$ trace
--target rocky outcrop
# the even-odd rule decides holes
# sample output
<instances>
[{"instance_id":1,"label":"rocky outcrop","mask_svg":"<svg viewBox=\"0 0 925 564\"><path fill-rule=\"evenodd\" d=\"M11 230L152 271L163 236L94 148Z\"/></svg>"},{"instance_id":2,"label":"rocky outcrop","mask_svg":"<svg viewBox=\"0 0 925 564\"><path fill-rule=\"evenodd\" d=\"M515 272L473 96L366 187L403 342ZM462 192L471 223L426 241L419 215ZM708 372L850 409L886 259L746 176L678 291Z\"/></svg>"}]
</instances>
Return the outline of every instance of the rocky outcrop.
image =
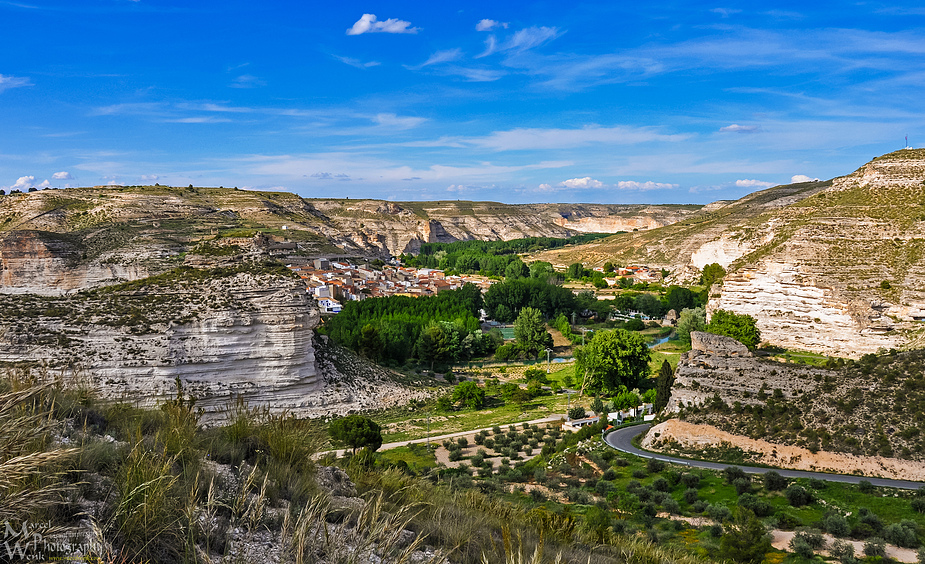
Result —
<instances>
[{"instance_id":1,"label":"rocky outcrop","mask_svg":"<svg viewBox=\"0 0 925 564\"><path fill-rule=\"evenodd\" d=\"M780 390L783 398L792 398L813 391L828 371L804 366L788 364L755 358L742 343L730 338L701 332L691 332L692 350L682 354L675 373L675 380L666 410L677 413L682 407L703 405L712 401L716 397L729 406L737 402L743 405L760 403L775 390Z\"/></svg>"},{"instance_id":2,"label":"rocky outcrop","mask_svg":"<svg viewBox=\"0 0 925 564\"><path fill-rule=\"evenodd\" d=\"M3 318L0 322L0 363L41 363L51 372L93 387L102 397L133 400L143 404L157 403L176 394L176 380L208 410L217 412L239 398L254 406L263 405L301 415L319 416L405 403L411 398L426 396L426 392L412 392L393 382L388 372L316 338L313 330L319 322L319 312L297 280L271 275L242 272L229 276L214 275L153 282L149 285L50 298L3 296Z\"/></svg>"},{"instance_id":3,"label":"rocky outcrop","mask_svg":"<svg viewBox=\"0 0 925 564\"><path fill-rule=\"evenodd\" d=\"M718 356L735 356L744 357L751 356L751 354L746 346L740 342L730 337L703 332L695 331L690 334L692 350Z\"/></svg>"}]
</instances>

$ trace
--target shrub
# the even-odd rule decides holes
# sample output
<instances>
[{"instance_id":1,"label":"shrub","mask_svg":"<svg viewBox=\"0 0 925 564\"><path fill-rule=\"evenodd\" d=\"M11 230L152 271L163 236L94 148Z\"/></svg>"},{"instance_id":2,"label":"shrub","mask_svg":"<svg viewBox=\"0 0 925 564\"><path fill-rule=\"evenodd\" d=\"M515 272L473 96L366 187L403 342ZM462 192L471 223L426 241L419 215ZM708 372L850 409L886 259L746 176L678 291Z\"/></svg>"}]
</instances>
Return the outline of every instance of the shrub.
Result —
<instances>
[{"instance_id":1,"label":"shrub","mask_svg":"<svg viewBox=\"0 0 925 564\"><path fill-rule=\"evenodd\" d=\"M462 451L458 449L454 450L451 450L449 454L449 460L454 461L458 461L462 459Z\"/></svg>"},{"instance_id":2,"label":"shrub","mask_svg":"<svg viewBox=\"0 0 925 564\"><path fill-rule=\"evenodd\" d=\"M707 502L703 500L697 500L691 505L691 509L696 513L701 514L705 511L708 506Z\"/></svg>"},{"instance_id":3,"label":"shrub","mask_svg":"<svg viewBox=\"0 0 925 564\"><path fill-rule=\"evenodd\" d=\"M869 557L879 557L883 558L886 556L885 549L885 542L879 538L872 538L865 542L863 550L865 555Z\"/></svg>"},{"instance_id":4,"label":"shrub","mask_svg":"<svg viewBox=\"0 0 925 564\"><path fill-rule=\"evenodd\" d=\"M856 563L854 544L841 540L836 540L832 545L829 551L831 556L839 560L843 564L854 564Z\"/></svg>"},{"instance_id":5,"label":"shrub","mask_svg":"<svg viewBox=\"0 0 925 564\"><path fill-rule=\"evenodd\" d=\"M484 455L480 453L471 457L471 462L472 466L479 467L483 466L484 460Z\"/></svg>"},{"instance_id":6,"label":"shrub","mask_svg":"<svg viewBox=\"0 0 925 564\"><path fill-rule=\"evenodd\" d=\"M836 537L845 537L849 535L851 531L851 529L846 518L842 515L838 513L831 513L824 518L823 525L826 531Z\"/></svg>"},{"instance_id":7,"label":"shrub","mask_svg":"<svg viewBox=\"0 0 925 564\"><path fill-rule=\"evenodd\" d=\"M800 507L808 504L812 502L812 494L802 487L796 484L793 484L786 489L784 493L790 504L795 507Z\"/></svg>"},{"instance_id":8,"label":"shrub","mask_svg":"<svg viewBox=\"0 0 925 564\"><path fill-rule=\"evenodd\" d=\"M655 490L662 492L666 492L670 490L670 485L666 479L660 477L653 481L652 486Z\"/></svg>"},{"instance_id":9,"label":"shrub","mask_svg":"<svg viewBox=\"0 0 925 564\"><path fill-rule=\"evenodd\" d=\"M919 544L917 536L917 525L912 521L908 520L904 520L900 523L894 523L889 525L883 529L883 538L888 542L906 548L917 548Z\"/></svg>"},{"instance_id":10,"label":"shrub","mask_svg":"<svg viewBox=\"0 0 925 564\"><path fill-rule=\"evenodd\" d=\"M458 443L459 447L464 448L468 446L468 441L466 437L459 437L457 440L457 445Z\"/></svg>"},{"instance_id":11,"label":"shrub","mask_svg":"<svg viewBox=\"0 0 925 564\"><path fill-rule=\"evenodd\" d=\"M617 476L617 475L614 469L610 468L609 468L602 474L602 479L610 481L614 480Z\"/></svg>"},{"instance_id":12,"label":"shrub","mask_svg":"<svg viewBox=\"0 0 925 564\"><path fill-rule=\"evenodd\" d=\"M754 513L759 517L765 517L771 514L773 510L770 504L754 495L749 493L745 493L740 496L738 500L738 506L748 509Z\"/></svg>"},{"instance_id":13,"label":"shrub","mask_svg":"<svg viewBox=\"0 0 925 564\"><path fill-rule=\"evenodd\" d=\"M709 505L706 510L711 519L718 522L728 521L732 516L732 512L727 506L719 504Z\"/></svg>"},{"instance_id":14,"label":"shrub","mask_svg":"<svg viewBox=\"0 0 925 564\"><path fill-rule=\"evenodd\" d=\"M792 538L789 544L790 550L799 556L806 559L812 559L814 555L814 551L811 545L801 536L797 535Z\"/></svg>"},{"instance_id":15,"label":"shrub","mask_svg":"<svg viewBox=\"0 0 925 564\"><path fill-rule=\"evenodd\" d=\"M925 499L920 498L916 498L911 501L911 506L913 510L919 513L925 514Z\"/></svg>"},{"instance_id":16,"label":"shrub","mask_svg":"<svg viewBox=\"0 0 925 564\"><path fill-rule=\"evenodd\" d=\"M664 500L663 499L661 503L664 510L669 513L674 514L680 514L680 508L678 503L675 499L670 496L666 496Z\"/></svg>"},{"instance_id":17,"label":"shrub","mask_svg":"<svg viewBox=\"0 0 925 564\"><path fill-rule=\"evenodd\" d=\"M858 484L858 488L862 493L869 494L874 493L875 489L873 485L870 481L866 480L861 480Z\"/></svg>"},{"instance_id":18,"label":"shrub","mask_svg":"<svg viewBox=\"0 0 925 564\"><path fill-rule=\"evenodd\" d=\"M494 440L490 438L486 438L482 443L486 448L490 449L494 449L495 444Z\"/></svg>"},{"instance_id":19,"label":"shrub","mask_svg":"<svg viewBox=\"0 0 925 564\"><path fill-rule=\"evenodd\" d=\"M694 504L699 498L698 492L695 488L690 488L685 491L683 495L685 501L689 504Z\"/></svg>"},{"instance_id":20,"label":"shrub","mask_svg":"<svg viewBox=\"0 0 925 564\"><path fill-rule=\"evenodd\" d=\"M880 518L865 507L861 507L858 511L858 517L861 524L869 526L872 531L877 532L881 531L883 528L883 524Z\"/></svg>"},{"instance_id":21,"label":"shrub","mask_svg":"<svg viewBox=\"0 0 925 564\"><path fill-rule=\"evenodd\" d=\"M695 489L699 487L701 479L699 475L690 473L686 473L681 476L681 482L689 488L693 488Z\"/></svg>"},{"instance_id":22,"label":"shrub","mask_svg":"<svg viewBox=\"0 0 925 564\"><path fill-rule=\"evenodd\" d=\"M633 470L632 475L633 478L642 479L647 478L648 474L645 470L639 469L635 469L637 470Z\"/></svg>"},{"instance_id":23,"label":"shrub","mask_svg":"<svg viewBox=\"0 0 925 564\"><path fill-rule=\"evenodd\" d=\"M777 472L772 470L764 474L763 479L765 488L769 491L781 491L788 487L788 480L782 476Z\"/></svg>"},{"instance_id":24,"label":"shrub","mask_svg":"<svg viewBox=\"0 0 925 564\"><path fill-rule=\"evenodd\" d=\"M734 480L733 485L735 488L738 495L746 494L751 492L751 482L749 478L738 478Z\"/></svg>"},{"instance_id":25,"label":"shrub","mask_svg":"<svg viewBox=\"0 0 925 564\"><path fill-rule=\"evenodd\" d=\"M709 532L711 537L716 538L721 538L724 532L722 525L717 523L710 526Z\"/></svg>"},{"instance_id":26,"label":"shrub","mask_svg":"<svg viewBox=\"0 0 925 564\"><path fill-rule=\"evenodd\" d=\"M733 484L737 479L741 479L748 478L746 474L741 468L734 466L729 466L724 469L723 472L725 480L730 484Z\"/></svg>"},{"instance_id":27,"label":"shrub","mask_svg":"<svg viewBox=\"0 0 925 564\"><path fill-rule=\"evenodd\" d=\"M659 460L655 459L648 459L646 466L648 473L658 473L662 471L665 467L665 463Z\"/></svg>"}]
</instances>

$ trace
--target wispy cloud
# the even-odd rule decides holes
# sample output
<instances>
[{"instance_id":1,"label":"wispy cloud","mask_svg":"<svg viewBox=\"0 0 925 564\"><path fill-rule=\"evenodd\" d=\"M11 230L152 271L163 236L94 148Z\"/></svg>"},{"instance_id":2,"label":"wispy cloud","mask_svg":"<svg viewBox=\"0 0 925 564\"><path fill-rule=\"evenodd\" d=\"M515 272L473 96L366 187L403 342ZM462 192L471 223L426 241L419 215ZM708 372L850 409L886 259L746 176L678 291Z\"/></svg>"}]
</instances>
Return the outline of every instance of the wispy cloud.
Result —
<instances>
[{"instance_id":1,"label":"wispy cloud","mask_svg":"<svg viewBox=\"0 0 925 564\"><path fill-rule=\"evenodd\" d=\"M529 27L515 32L507 44L503 48L521 51L534 48L560 36L561 32L556 27Z\"/></svg>"},{"instance_id":2,"label":"wispy cloud","mask_svg":"<svg viewBox=\"0 0 925 564\"><path fill-rule=\"evenodd\" d=\"M346 31L346 35L359 35L368 33L416 34L421 28L412 27L410 22L393 18L382 21L378 20L376 15L372 14L363 14L359 20L353 24L353 26Z\"/></svg>"},{"instance_id":3,"label":"wispy cloud","mask_svg":"<svg viewBox=\"0 0 925 564\"><path fill-rule=\"evenodd\" d=\"M462 139L463 142L484 148L500 151L573 148L596 144L630 145L647 142L680 142L689 138L689 134L669 134L661 133L655 128L641 127L605 127L590 126L578 129L540 128L520 128L502 131L496 131L484 137Z\"/></svg>"},{"instance_id":4,"label":"wispy cloud","mask_svg":"<svg viewBox=\"0 0 925 564\"><path fill-rule=\"evenodd\" d=\"M410 69L415 70L434 65L451 62L458 60L462 57L462 50L458 48L438 51L434 53L425 61L419 65L405 67Z\"/></svg>"},{"instance_id":5,"label":"wispy cloud","mask_svg":"<svg viewBox=\"0 0 925 564\"><path fill-rule=\"evenodd\" d=\"M411 129L416 127L427 121L427 118L408 116L399 116L393 113L381 113L373 116L373 121L379 125L395 130L402 130Z\"/></svg>"},{"instance_id":6,"label":"wispy cloud","mask_svg":"<svg viewBox=\"0 0 925 564\"><path fill-rule=\"evenodd\" d=\"M481 19L476 25L475 29L480 32L491 31L497 28L507 29L510 25L506 22L500 22L495 20L489 19Z\"/></svg>"},{"instance_id":7,"label":"wispy cloud","mask_svg":"<svg viewBox=\"0 0 925 564\"><path fill-rule=\"evenodd\" d=\"M759 126L749 126L736 124L732 124L727 126L722 127L718 130L721 132L744 133L753 133L759 131Z\"/></svg>"},{"instance_id":8,"label":"wispy cloud","mask_svg":"<svg viewBox=\"0 0 925 564\"><path fill-rule=\"evenodd\" d=\"M756 179L741 179L735 181L735 186L745 188L768 188L777 185L776 183L772 182L761 181Z\"/></svg>"},{"instance_id":9,"label":"wispy cloud","mask_svg":"<svg viewBox=\"0 0 925 564\"><path fill-rule=\"evenodd\" d=\"M382 65L380 62L374 61L364 62L358 59L350 57L340 56L334 55L334 58L348 65L356 68L365 70L369 68Z\"/></svg>"},{"instance_id":10,"label":"wispy cloud","mask_svg":"<svg viewBox=\"0 0 925 564\"><path fill-rule=\"evenodd\" d=\"M8 89L21 87L32 86L32 83L29 78L6 75L0 74L0 93Z\"/></svg>"},{"instance_id":11,"label":"wispy cloud","mask_svg":"<svg viewBox=\"0 0 925 564\"><path fill-rule=\"evenodd\" d=\"M617 189L624 190L638 190L643 191L660 189L658 190L675 189L679 188L678 184L654 182L652 181L641 182L633 181L619 181L614 185Z\"/></svg>"},{"instance_id":12,"label":"wispy cloud","mask_svg":"<svg viewBox=\"0 0 925 564\"><path fill-rule=\"evenodd\" d=\"M253 75L245 74L235 78L229 86L233 88L253 88L266 86L266 82L263 80Z\"/></svg>"},{"instance_id":13,"label":"wispy cloud","mask_svg":"<svg viewBox=\"0 0 925 564\"><path fill-rule=\"evenodd\" d=\"M52 176L53 179L58 180L69 180L74 179L70 172L64 171L59 172L55 172Z\"/></svg>"}]
</instances>

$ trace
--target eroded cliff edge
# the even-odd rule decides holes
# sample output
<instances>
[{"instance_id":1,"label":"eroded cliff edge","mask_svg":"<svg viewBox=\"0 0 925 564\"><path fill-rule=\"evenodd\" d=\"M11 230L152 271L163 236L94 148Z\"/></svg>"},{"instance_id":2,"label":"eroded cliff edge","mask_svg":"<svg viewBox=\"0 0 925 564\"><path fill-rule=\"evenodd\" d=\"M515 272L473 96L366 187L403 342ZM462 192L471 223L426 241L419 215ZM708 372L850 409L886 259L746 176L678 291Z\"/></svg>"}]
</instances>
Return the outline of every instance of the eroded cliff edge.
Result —
<instances>
[{"instance_id":1,"label":"eroded cliff edge","mask_svg":"<svg viewBox=\"0 0 925 564\"><path fill-rule=\"evenodd\" d=\"M0 363L38 366L50 375L62 374L76 384L88 385L103 397L153 404L176 394L176 379L209 410L219 410L241 397L251 405L262 405L304 416L318 416L404 403L427 392L415 392L395 383L386 370L364 362L314 334L320 315L300 283L279 265L246 261L233 267L205 268L179 267L146 279L60 295L0 294Z\"/></svg>"}]
</instances>

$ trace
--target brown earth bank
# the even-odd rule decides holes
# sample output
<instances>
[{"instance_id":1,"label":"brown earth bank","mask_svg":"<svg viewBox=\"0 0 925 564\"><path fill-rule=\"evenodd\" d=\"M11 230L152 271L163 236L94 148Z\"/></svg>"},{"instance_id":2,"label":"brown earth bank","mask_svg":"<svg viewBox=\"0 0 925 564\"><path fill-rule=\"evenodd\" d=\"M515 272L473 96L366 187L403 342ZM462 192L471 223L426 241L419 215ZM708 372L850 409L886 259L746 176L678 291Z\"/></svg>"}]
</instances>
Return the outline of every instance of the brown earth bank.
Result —
<instances>
[{"instance_id":1,"label":"brown earth bank","mask_svg":"<svg viewBox=\"0 0 925 564\"><path fill-rule=\"evenodd\" d=\"M665 453L681 453L711 447L728 447L741 449L752 463L797 470L825 472L917 481L925 477L925 463L884 457L865 457L822 451L812 452L806 448L772 443L729 433L710 425L694 424L676 419L670 419L652 427L641 441L642 448Z\"/></svg>"}]
</instances>

